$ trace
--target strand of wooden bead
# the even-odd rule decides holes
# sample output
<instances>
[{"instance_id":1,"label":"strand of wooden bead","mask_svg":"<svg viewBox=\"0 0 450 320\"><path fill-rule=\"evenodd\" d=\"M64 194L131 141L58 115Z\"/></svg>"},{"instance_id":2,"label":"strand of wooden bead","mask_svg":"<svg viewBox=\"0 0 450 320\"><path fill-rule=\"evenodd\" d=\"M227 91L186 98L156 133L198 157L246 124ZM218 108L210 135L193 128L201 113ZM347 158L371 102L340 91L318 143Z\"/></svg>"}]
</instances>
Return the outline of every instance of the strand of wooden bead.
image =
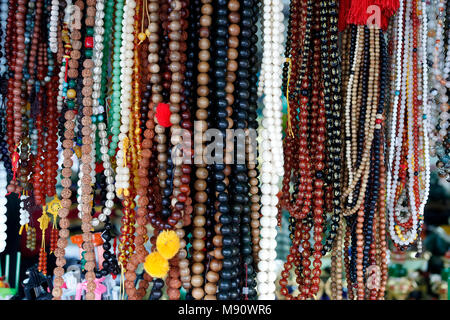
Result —
<instances>
[{"instance_id":1,"label":"strand of wooden bead","mask_svg":"<svg viewBox=\"0 0 450 320\"><path fill-rule=\"evenodd\" d=\"M68 229L70 225L68 217L72 203L71 199L72 193L70 189L72 182L71 180L73 161L72 161L75 132L75 116L74 107L69 107L64 116L66 121L64 123L64 139L62 143L63 153L63 164L61 184L63 188L61 192L61 207L58 212L59 220L59 238L57 244L57 249L55 250L56 262L56 267L53 272L55 277L53 285L52 295L54 300L60 300L62 295L62 286L64 283L63 274L64 276L64 267L66 263L65 256L65 248L67 247L68 239L70 233ZM80 30L82 24L73 24L71 32L71 46L78 49L71 50L70 59L67 65L68 70L67 74L69 79L77 80L78 76L78 60L81 55L79 49L82 45L80 40L81 36ZM84 3L79 0L74 3L78 10L72 10L83 13ZM73 96L71 90L68 96L71 100L75 98L76 93L73 89Z\"/></svg>"},{"instance_id":2,"label":"strand of wooden bead","mask_svg":"<svg viewBox=\"0 0 450 320\"><path fill-rule=\"evenodd\" d=\"M335 242L335 244L332 249L331 252L331 260L330 277L331 300L337 300L337 272L336 268L337 262L337 250L338 252L337 246L337 242Z\"/></svg>"},{"instance_id":3,"label":"strand of wooden bead","mask_svg":"<svg viewBox=\"0 0 450 320\"><path fill-rule=\"evenodd\" d=\"M358 28L355 52L347 85L346 100L344 111L345 117L345 147L346 155L347 173L348 185L352 183L353 179L352 160L352 151L351 153L352 144L350 143L352 135L351 130L352 127L350 123L352 118L351 113L352 91L354 88L353 84L355 76L355 71L356 67L359 63L360 57L360 38L361 30L362 29ZM352 203L352 195L349 195L348 201Z\"/></svg>"},{"instance_id":4,"label":"strand of wooden bead","mask_svg":"<svg viewBox=\"0 0 450 320\"><path fill-rule=\"evenodd\" d=\"M362 162L355 173L354 172L353 181L346 188L343 193L344 198L350 196L359 180L361 184L356 204L353 208L345 210L348 213L345 215L352 215L358 210L363 203L370 170L370 163L369 159L371 147L374 136L374 132L376 116L377 96L374 94L375 90L369 90L367 100L367 106L364 130L365 139L362 156ZM369 75L373 74L373 76L369 76L369 88L372 88L377 82L377 73L373 71L377 62L373 58L370 62L370 66ZM370 33L371 37L375 27L371 26L369 27Z\"/></svg>"},{"instance_id":5,"label":"strand of wooden bead","mask_svg":"<svg viewBox=\"0 0 450 320\"><path fill-rule=\"evenodd\" d=\"M360 42L359 53L354 53L361 57L360 59L358 56L358 62L355 69L355 77L352 90L352 106L360 106L362 103L362 94L363 86L359 84L363 81L364 74L362 71L362 65L361 60L364 56L364 52L362 46L364 39L364 27L360 26L355 27L363 31L357 36ZM358 143L357 139L359 123L358 121L361 112L360 108L353 108L352 111L353 116L351 120L351 152L352 156L351 160L353 165L356 166L357 157L358 151Z\"/></svg>"},{"instance_id":6,"label":"strand of wooden bead","mask_svg":"<svg viewBox=\"0 0 450 320\"><path fill-rule=\"evenodd\" d=\"M181 10L183 5L181 0L169 0L169 4L170 8L168 18L169 39L173 46L169 58L170 63L169 68L171 72L171 84L169 102L169 107L171 112L170 119L170 141L172 145L172 153L171 155L173 163L173 189L171 198L173 207L172 211L177 211L183 216L185 204L177 199L181 194L180 187L180 179L183 173L181 161L183 157L181 146L182 141L180 124L182 120L180 114L181 90L184 77L180 69L182 49L181 44L183 40L182 36L183 28L181 16L182 14ZM180 268L185 267L185 263L180 261L186 259L187 253L184 248L186 244L184 239L185 233L183 229L183 219L179 219L173 227L180 239L180 249L176 257L170 260L170 267L169 276L166 281L169 287L167 291L170 300L179 300L180 296L179 288L183 285L180 280ZM180 204L182 209L176 207L175 204Z\"/></svg>"},{"instance_id":7,"label":"strand of wooden bead","mask_svg":"<svg viewBox=\"0 0 450 320\"><path fill-rule=\"evenodd\" d=\"M364 207L365 206L361 205L358 211L356 229L357 246L356 259L356 266L357 288L357 300L364 300L364 292L365 288L364 284L363 267L363 259L364 237L363 233L364 215Z\"/></svg>"},{"instance_id":8,"label":"strand of wooden bead","mask_svg":"<svg viewBox=\"0 0 450 320\"><path fill-rule=\"evenodd\" d=\"M343 248L343 239L345 235L345 225L343 217L341 217L339 224L339 228L336 240L337 255L336 270L336 284L337 288L336 289L337 291L336 300L342 300L343 298L343 275L342 277L343 269L343 256L342 252Z\"/></svg>"},{"instance_id":9,"label":"strand of wooden bead","mask_svg":"<svg viewBox=\"0 0 450 320\"><path fill-rule=\"evenodd\" d=\"M83 79L83 87L82 91L83 97L82 101L83 105L83 116L81 119L82 127L82 133L81 162L83 175L81 183L81 201L83 241L83 248L86 253L85 256L86 262L85 267L86 273L85 278L87 281L86 300L94 300L95 296L94 292L97 284L93 281L96 279L94 271L96 265L95 260L94 245L92 241L92 226L91 222L92 218L92 180L91 173L94 169L91 167L92 157L92 149L95 149L95 142L92 137L92 120L93 108L92 97L93 73L94 63L92 59L85 59L83 63L83 69L82 73ZM85 23L87 28L93 28L95 24L96 7L96 0L86 0L87 7ZM90 45L85 40L85 50L92 50Z\"/></svg>"},{"instance_id":10,"label":"strand of wooden bead","mask_svg":"<svg viewBox=\"0 0 450 320\"><path fill-rule=\"evenodd\" d=\"M198 86L197 90L198 94L197 103L198 111L196 115L197 123L196 130L200 137L194 137L194 143L200 142L200 149L204 150L203 136L208 127L208 125L204 118L204 111L207 111L210 104L208 97L209 91L208 85L210 80L208 72L210 68L209 62L211 57L209 36L210 38L210 28L212 21L211 16L213 12L213 7L210 0L202 0L200 23L201 26L200 37L198 44L200 49L198 55L199 62L198 67L199 73L197 77L198 82ZM208 196L206 192L208 171L206 168L206 162L203 158L203 154L197 154L195 160L196 166L195 195L194 218L193 222L194 226L193 233L194 239L201 242L204 249L205 245L203 239L206 234L205 226L206 222L205 215L206 211L206 207L205 203ZM205 284L190 280L193 287L192 292L192 296L197 300L201 300L205 295L215 295L218 287L211 283L205 280ZM204 255L198 253L202 250L195 250L193 257L195 262L191 266L192 279L197 275L202 275L205 269L203 261Z\"/></svg>"},{"instance_id":11,"label":"strand of wooden bead","mask_svg":"<svg viewBox=\"0 0 450 320\"><path fill-rule=\"evenodd\" d=\"M378 293L378 299L384 299L385 289L387 281L388 271L386 249L387 251L386 230L386 201L385 203L386 195L386 170L384 165L380 165L380 176L379 180L380 184L379 197L378 203L379 219L379 234L380 242L379 240L380 248L380 262L381 276L380 287ZM385 163L384 152L384 140L382 136L380 147L380 163Z\"/></svg>"}]
</instances>

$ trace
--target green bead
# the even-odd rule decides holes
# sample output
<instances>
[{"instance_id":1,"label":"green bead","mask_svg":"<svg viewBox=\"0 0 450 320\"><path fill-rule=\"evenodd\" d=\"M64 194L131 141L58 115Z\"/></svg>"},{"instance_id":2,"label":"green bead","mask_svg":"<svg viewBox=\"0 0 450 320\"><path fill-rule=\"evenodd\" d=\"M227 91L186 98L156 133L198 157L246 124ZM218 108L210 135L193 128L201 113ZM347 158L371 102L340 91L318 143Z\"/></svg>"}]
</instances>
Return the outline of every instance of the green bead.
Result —
<instances>
[{"instance_id":1,"label":"green bead","mask_svg":"<svg viewBox=\"0 0 450 320\"><path fill-rule=\"evenodd\" d=\"M114 127L113 129L112 127L112 132L115 136L120 134L120 129L118 127Z\"/></svg>"},{"instance_id":2,"label":"green bead","mask_svg":"<svg viewBox=\"0 0 450 320\"><path fill-rule=\"evenodd\" d=\"M88 27L87 26L86 31L87 36L93 36L94 34L94 28L92 27Z\"/></svg>"},{"instance_id":3,"label":"green bead","mask_svg":"<svg viewBox=\"0 0 450 320\"><path fill-rule=\"evenodd\" d=\"M88 59L92 58L93 54L93 50L91 49L87 49L86 48L85 53L86 58L90 58Z\"/></svg>"},{"instance_id":4,"label":"green bead","mask_svg":"<svg viewBox=\"0 0 450 320\"><path fill-rule=\"evenodd\" d=\"M67 100L67 105L69 109L73 109L75 106L75 100L71 99L67 99L66 102Z\"/></svg>"},{"instance_id":5,"label":"green bead","mask_svg":"<svg viewBox=\"0 0 450 320\"><path fill-rule=\"evenodd\" d=\"M70 79L68 82L69 89L70 88L75 88L76 86L76 81L74 79Z\"/></svg>"}]
</instances>

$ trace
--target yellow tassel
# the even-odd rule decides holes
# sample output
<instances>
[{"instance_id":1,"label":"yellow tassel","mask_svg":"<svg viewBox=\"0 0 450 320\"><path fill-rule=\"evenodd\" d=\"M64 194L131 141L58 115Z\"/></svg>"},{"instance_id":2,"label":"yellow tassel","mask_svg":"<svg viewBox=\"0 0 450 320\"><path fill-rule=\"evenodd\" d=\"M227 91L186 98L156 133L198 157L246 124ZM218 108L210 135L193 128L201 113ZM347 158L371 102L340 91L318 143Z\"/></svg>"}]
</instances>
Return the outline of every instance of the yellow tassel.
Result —
<instances>
[{"instance_id":1,"label":"yellow tassel","mask_svg":"<svg viewBox=\"0 0 450 320\"><path fill-rule=\"evenodd\" d=\"M175 231L171 230L165 230L158 235L156 242L157 251L166 259L170 259L173 258L178 251L180 247L180 241Z\"/></svg>"},{"instance_id":2,"label":"yellow tassel","mask_svg":"<svg viewBox=\"0 0 450 320\"><path fill-rule=\"evenodd\" d=\"M158 278L164 278L167 274L169 270L169 264L168 260L163 257L159 252L155 251L155 252L149 254L146 258L144 264L144 268L147 273L153 277Z\"/></svg>"}]
</instances>

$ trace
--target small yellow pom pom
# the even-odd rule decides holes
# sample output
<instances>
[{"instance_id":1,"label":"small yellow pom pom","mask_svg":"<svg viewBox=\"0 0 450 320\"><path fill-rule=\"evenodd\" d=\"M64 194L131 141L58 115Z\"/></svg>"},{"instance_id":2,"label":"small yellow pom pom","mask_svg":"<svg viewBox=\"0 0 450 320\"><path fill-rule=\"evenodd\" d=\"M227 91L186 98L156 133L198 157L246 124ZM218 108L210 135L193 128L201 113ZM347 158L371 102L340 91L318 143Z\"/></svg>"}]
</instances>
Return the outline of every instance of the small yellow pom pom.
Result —
<instances>
[{"instance_id":1,"label":"small yellow pom pom","mask_svg":"<svg viewBox=\"0 0 450 320\"><path fill-rule=\"evenodd\" d=\"M169 259L173 258L178 251L180 247L180 242L178 237L175 231L171 230L167 230L162 232L158 235L156 242L156 246L158 251L164 258Z\"/></svg>"},{"instance_id":2,"label":"small yellow pom pom","mask_svg":"<svg viewBox=\"0 0 450 320\"><path fill-rule=\"evenodd\" d=\"M144 264L144 268L147 273L153 277L160 278L164 278L167 274L169 270L169 265L168 260L167 260L157 252L153 252L146 257Z\"/></svg>"}]
</instances>

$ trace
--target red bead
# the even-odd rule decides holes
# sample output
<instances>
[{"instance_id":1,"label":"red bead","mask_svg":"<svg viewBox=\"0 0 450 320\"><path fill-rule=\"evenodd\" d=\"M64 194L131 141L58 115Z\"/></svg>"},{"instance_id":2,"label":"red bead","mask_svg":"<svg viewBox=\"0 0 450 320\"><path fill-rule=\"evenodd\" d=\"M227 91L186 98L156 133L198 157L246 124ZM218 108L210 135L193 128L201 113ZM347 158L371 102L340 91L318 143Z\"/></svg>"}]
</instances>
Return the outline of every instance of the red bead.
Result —
<instances>
[{"instance_id":1,"label":"red bead","mask_svg":"<svg viewBox=\"0 0 450 320\"><path fill-rule=\"evenodd\" d=\"M86 37L85 40L85 47L88 48L93 48L94 44L94 38L92 37Z\"/></svg>"}]
</instances>

